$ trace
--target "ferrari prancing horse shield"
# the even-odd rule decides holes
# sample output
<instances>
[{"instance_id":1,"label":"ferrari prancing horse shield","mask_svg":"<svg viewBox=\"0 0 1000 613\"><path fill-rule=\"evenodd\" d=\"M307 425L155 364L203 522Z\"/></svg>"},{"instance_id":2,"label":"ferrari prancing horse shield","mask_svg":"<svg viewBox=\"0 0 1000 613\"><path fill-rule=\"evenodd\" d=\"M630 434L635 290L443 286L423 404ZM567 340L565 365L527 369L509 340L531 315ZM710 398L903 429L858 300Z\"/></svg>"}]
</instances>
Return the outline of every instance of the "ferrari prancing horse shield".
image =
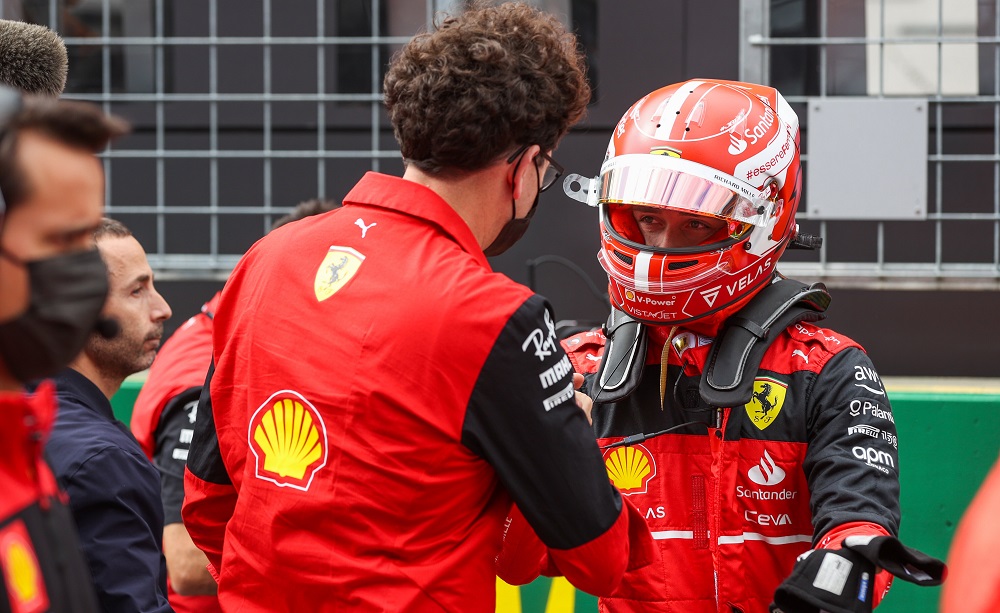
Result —
<instances>
[{"instance_id":1,"label":"ferrari prancing horse shield","mask_svg":"<svg viewBox=\"0 0 1000 613\"><path fill-rule=\"evenodd\" d=\"M314 283L314 290L317 300L321 302L329 298L347 284L357 273L365 258L360 252L348 247L331 246L329 250L317 271Z\"/></svg>"},{"instance_id":2,"label":"ferrari prancing horse shield","mask_svg":"<svg viewBox=\"0 0 1000 613\"><path fill-rule=\"evenodd\" d=\"M752 422L761 430L765 430L775 420L783 405L787 389L787 384L769 377L757 377L754 382L753 392L751 400L745 405L745 409Z\"/></svg>"}]
</instances>

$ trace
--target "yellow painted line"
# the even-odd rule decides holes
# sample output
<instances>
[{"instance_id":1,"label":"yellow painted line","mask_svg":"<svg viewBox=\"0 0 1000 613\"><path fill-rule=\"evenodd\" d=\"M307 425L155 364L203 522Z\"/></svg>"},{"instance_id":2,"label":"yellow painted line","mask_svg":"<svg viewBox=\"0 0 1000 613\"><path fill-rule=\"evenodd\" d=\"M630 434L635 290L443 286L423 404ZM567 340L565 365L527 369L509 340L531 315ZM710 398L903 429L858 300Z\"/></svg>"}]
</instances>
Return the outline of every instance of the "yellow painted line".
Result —
<instances>
[{"instance_id":1,"label":"yellow painted line","mask_svg":"<svg viewBox=\"0 0 1000 613\"><path fill-rule=\"evenodd\" d=\"M522 609L520 591L519 587L509 585L498 577L496 580L496 613L522 613Z\"/></svg>"},{"instance_id":2,"label":"yellow painted line","mask_svg":"<svg viewBox=\"0 0 1000 613\"><path fill-rule=\"evenodd\" d=\"M546 607L545 613L574 613L575 609L575 588L563 577L554 577L552 582Z\"/></svg>"},{"instance_id":3,"label":"yellow painted line","mask_svg":"<svg viewBox=\"0 0 1000 613\"><path fill-rule=\"evenodd\" d=\"M919 377L883 377L885 388L890 394L894 392L912 393L945 394L994 395L1000 395L1000 379L994 378L963 378L959 377L951 378Z\"/></svg>"}]
</instances>

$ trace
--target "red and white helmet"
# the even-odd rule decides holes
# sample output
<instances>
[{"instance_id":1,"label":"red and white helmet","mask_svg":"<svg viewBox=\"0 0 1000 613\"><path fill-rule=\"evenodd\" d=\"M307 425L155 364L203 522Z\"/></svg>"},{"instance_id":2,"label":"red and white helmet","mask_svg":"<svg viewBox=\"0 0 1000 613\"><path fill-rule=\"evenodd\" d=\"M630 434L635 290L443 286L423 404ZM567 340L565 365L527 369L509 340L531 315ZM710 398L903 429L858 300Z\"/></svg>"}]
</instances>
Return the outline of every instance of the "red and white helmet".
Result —
<instances>
[{"instance_id":1,"label":"red and white helmet","mask_svg":"<svg viewBox=\"0 0 1000 613\"><path fill-rule=\"evenodd\" d=\"M741 304L760 290L773 276L776 263L796 231L794 218L801 191L798 118L775 88L740 82L700 79L663 87L643 97L624 114L613 133L599 176L592 181L573 174L563 182L567 195L600 207L602 249L597 257L609 278L609 293L614 305L637 320L657 324L683 324ZM727 220L729 225L702 245L682 248L660 248L646 244L632 213L632 205L670 209Z\"/></svg>"}]
</instances>

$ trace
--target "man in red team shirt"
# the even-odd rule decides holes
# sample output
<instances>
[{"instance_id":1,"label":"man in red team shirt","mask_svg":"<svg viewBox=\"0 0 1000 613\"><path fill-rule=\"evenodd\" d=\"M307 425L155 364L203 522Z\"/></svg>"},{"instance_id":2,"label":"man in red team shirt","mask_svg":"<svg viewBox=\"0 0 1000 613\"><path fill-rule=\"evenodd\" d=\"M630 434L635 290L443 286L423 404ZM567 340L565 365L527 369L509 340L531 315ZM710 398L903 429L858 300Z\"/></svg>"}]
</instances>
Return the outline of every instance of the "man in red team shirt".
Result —
<instances>
[{"instance_id":1,"label":"man in red team shirt","mask_svg":"<svg viewBox=\"0 0 1000 613\"><path fill-rule=\"evenodd\" d=\"M209 613L220 610L216 594L217 584L208 571L206 555L195 546L181 520L181 508L184 494L183 476L197 411L197 405L212 356L212 323L221 295L218 291L201 309L200 313L190 318L172 335L159 351L133 407L130 427L146 454L156 464L161 476L161 494L165 517L163 548L168 570L168 598L176 613ZM303 218L332 210L336 204L328 200L311 199L300 203L288 214L275 221L272 229Z\"/></svg>"},{"instance_id":2,"label":"man in red team shirt","mask_svg":"<svg viewBox=\"0 0 1000 613\"><path fill-rule=\"evenodd\" d=\"M198 413L185 476L184 523L215 571L222 609L249 611L494 611L495 561L512 499L551 551L554 566L576 586L596 594L610 594L628 569L652 563L656 556L645 522L610 483L585 414L578 405L570 361L558 344L551 309L543 298L491 269L485 257L501 253L522 235L544 189L553 185L562 170L551 157L561 138L583 115L590 96L578 43L555 18L523 4L477 5L406 44L389 65L384 87L386 105L406 166L403 178L368 172L334 212L270 232L243 257L225 287L214 321L213 368Z\"/></svg>"}]
</instances>

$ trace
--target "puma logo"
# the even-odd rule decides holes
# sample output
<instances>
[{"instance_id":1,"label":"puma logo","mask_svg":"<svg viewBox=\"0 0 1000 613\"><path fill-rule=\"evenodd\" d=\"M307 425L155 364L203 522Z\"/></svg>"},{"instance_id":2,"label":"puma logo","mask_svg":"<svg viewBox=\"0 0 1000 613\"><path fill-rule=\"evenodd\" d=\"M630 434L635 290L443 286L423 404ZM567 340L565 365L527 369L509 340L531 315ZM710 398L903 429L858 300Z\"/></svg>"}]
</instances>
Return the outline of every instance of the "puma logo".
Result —
<instances>
[{"instance_id":1,"label":"puma logo","mask_svg":"<svg viewBox=\"0 0 1000 613\"><path fill-rule=\"evenodd\" d=\"M804 353L803 351L799 349L793 350L792 355L793 357L796 356L800 357L805 363L809 364L809 357L811 353L816 347L811 347L808 353Z\"/></svg>"},{"instance_id":2,"label":"puma logo","mask_svg":"<svg viewBox=\"0 0 1000 613\"><path fill-rule=\"evenodd\" d=\"M354 223L361 229L362 233L362 238L365 238L367 231L373 227L377 225L377 222L373 222L372 224L366 226L362 218L358 218Z\"/></svg>"}]
</instances>

